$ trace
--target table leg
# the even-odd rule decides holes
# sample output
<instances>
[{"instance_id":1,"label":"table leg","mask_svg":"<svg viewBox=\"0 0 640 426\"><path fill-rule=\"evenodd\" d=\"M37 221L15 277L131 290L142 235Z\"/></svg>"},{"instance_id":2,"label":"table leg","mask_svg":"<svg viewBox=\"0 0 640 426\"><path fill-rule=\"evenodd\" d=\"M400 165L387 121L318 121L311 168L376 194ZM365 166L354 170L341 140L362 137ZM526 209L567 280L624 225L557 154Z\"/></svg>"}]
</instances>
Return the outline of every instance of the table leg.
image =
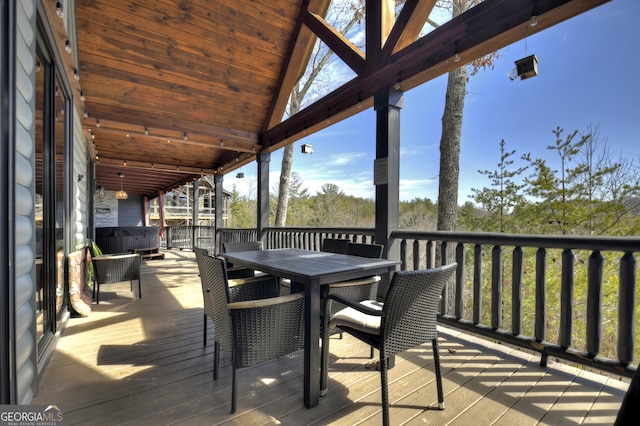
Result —
<instances>
[{"instance_id":1,"label":"table leg","mask_svg":"<svg viewBox=\"0 0 640 426\"><path fill-rule=\"evenodd\" d=\"M304 357L304 404L307 408L311 408L317 405L319 400L320 368L319 326L320 316L320 284L316 281L305 286L305 334Z\"/></svg>"}]
</instances>

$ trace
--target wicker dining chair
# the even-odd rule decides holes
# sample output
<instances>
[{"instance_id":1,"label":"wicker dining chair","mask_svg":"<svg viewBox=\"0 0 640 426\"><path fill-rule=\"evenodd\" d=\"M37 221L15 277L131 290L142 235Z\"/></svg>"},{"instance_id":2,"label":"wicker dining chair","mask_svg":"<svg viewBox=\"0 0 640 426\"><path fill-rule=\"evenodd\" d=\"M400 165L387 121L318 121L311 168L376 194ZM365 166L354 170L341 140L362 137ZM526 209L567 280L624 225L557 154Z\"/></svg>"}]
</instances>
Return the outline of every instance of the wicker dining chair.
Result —
<instances>
[{"instance_id":1,"label":"wicker dining chair","mask_svg":"<svg viewBox=\"0 0 640 426\"><path fill-rule=\"evenodd\" d=\"M277 278L272 276L246 277L230 279L227 274L230 291L230 300L235 302L242 301L275 297L279 295L279 287ZM204 306L203 323L203 346L207 346L207 331L208 321L207 316L214 322L214 315L211 304L208 303L208 293L211 282L207 280L203 272L206 262L205 256L208 256L208 251L202 248L194 247L193 249L195 253L200 276L203 295Z\"/></svg>"},{"instance_id":2,"label":"wicker dining chair","mask_svg":"<svg viewBox=\"0 0 640 426\"><path fill-rule=\"evenodd\" d=\"M242 251L263 250L263 241L244 241L238 242L232 241L222 243L222 253L228 253ZM256 275L256 271L252 269L236 266L227 261L227 272L229 279L238 278L251 277Z\"/></svg>"},{"instance_id":3,"label":"wicker dining chair","mask_svg":"<svg viewBox=\"0 0 640 426\"><path fill-rule=\"evenodd\" d=\"M347 250L347 246L351 240L346 239L332 238L325 238L322 242L321 251L342 254L346 254Z\"/></svg>"},{"instance_id":4,"label":"wicker dining chair","mask_svg":"<svg viewBox=\"0 0 640 426\"><path fill-rule=\"evenodd\" d=\"M329 327L328 322L330 317L343 307L331 302L328 298L329 295L338 295L346 299L359 301L363 300L376 299L378 289L378 285L381 280L380 276L376 275L368 277L329 284L322 287L321 298L321 337L322 345L328 345L329 336L335 334L339 334L342 339L342 331L335 327ZM347 242L345 250L345 254L372 258L381 258L384 246L380 244L368 244ZM328 352L321 351L321 362L322 368L326 369L328 365ZM321 391L323 395L327 389L326 377L321 376ZM369 357L373 358L374 354L374 350L372 346Z\"/></svg>"},{"instance_id":5,"label":"wicker dining chair","mask_svg":"<svg viewBox=\"0 0 640 426\"><path fill-rule=\"evenodd\" d=\"M217 379L220 347L227 354L231 354L232 374L232 390L231 413L235 413L237 405L237 370L259 364L299 350L304 348L304 294L294 294L257 300L234 302L232 298L232 288L226 277L226 267L225 260L204 254L201 260L201 276L207 287L205 303L209 305L215 327L214 372L214 380Z\"/></svg>"},{"instance_id":6,"label":"wicker dining chair","mask_svg":"<svg viewBox=\"0 0 640 426\"><path fill-rule=\"evenodd\" d=\"M372 300L360 302L346 299L336 295L330 295L328 299L347 306L332 316L329 323L329 327L337 327L380 351L380 370L381 378L383 425L390 425L387 370L393 366L391 359L394 355L427 342L432 342L439 408L444 410L444 397L440 367L436 321L442 290L457 268L457 264L453 263L442 267L427 270L395 272L383 302ZM322 376L328 376L328 369L323 366ZM322 352L328 352L328 345L323 345Z\"/></svg>"}]
</instances>

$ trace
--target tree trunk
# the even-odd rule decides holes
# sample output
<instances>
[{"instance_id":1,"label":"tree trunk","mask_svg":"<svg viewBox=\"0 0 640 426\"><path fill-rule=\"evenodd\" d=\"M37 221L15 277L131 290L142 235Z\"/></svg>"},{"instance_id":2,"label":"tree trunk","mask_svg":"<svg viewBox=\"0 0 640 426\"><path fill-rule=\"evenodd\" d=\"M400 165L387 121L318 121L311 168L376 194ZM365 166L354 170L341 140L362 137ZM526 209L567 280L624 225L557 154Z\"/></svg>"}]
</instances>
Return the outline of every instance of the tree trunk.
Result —
<instances>
[{"instance_id":1,"label":"tree trunk","mask_svg":"<svg viewBox=\"0 0 640 426\"><path fill-rule=\"evenodd\" d=\"M437 229L443 231L452 231L456 229L458 202L458 190L460 145L464 103L466 91L467 75L466 65L449 72L444 112L442 119L442 132L440 144L440 163L439 184ZM452 278L447 285L446 294L446 314L453 314L455 295L455 282ZM455 260L455 246L447 245L447 262L449 263ZM436 253L440 257L440 249Z\"/></svg>"},{"instance_id":2,"label":"tree trunk","mask_svg":"<svg viewBox=\"0 0 640 426\"><path fill-rule=\"evenodd\" d=\"M281 170L279 185L279 191L275 222L275 227L284 227L286 224L288 201L289 201L290 183L290 179L294 149L294 144L289 144L284 149Z\"/></svg>"}]
</instances>

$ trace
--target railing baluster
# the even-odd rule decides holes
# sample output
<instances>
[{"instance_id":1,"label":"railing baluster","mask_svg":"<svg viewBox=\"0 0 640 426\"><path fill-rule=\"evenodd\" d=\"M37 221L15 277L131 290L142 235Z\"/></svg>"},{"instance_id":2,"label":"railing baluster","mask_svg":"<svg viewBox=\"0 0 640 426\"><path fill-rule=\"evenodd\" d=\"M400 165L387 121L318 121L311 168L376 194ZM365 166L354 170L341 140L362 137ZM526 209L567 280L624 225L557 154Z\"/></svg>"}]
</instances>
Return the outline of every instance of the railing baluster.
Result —
<instances>
[{"instance_id":1,"label":"railing baluster","mask_svg":"<svg viewBox=\"0 0 640 426\"><path fill-rule=\"evenodd\" d=\"M590 356L595 356L599 353L601 348L602 328L602 286L603 280L604 258L599 250L595 250L589 257L588 272L587 305L586 332L586 349Z\"/></svg>"},{"instance_id":2,"label":"railing baluster","mask_svg":"<svg viewBox=\"0 0 640 426\"><path fill-rule=\"evenodd\" d=\"M457 319L463 318L464 314L464 278L465 256L465 245L461 243L456 246L456 261L458 265L456 270L455 299L455 315Z\"/></svg>"},{"instance_id":3,"label":"railing baluster","mask_svg":"<svg viewBox=\"0 0 640 426\"><path fill-rule=\"evenodd\" d=\"M559 344L565 349L571 347L572 343L573 318L574 298L574 271L575 255L571 249L564 249L562 255L562 272L560 298L560 319Z\"/></svg>"},{"instance_id":4,"label":"railing baluster","mask_svg":"<svg viewBox=\"0 0 640 426\"><path fill-rule=\"evenodd\" d=\"M402 271L407 269L407 255L408 257L407 250L407 241L403 238L400 243L400 259L401 263L400 267ZM414 255L415 257L415 252Z\"/></svg>"},{"instance_id":5,"label":"railing baluster","mask_svg":"<svg viewBox=\"0 0 640 426\"><path fill-rule=\"evenodd\" d=\"M434 264L435 254L435 246L432 240L428 240L427 242L426 251L426 268L429 269L433 268Z\"/></svg>"},{"instance_id":6,"label":"railing baluster","mask_svg":"<svg viewBox=\"0 0 640 426\"><path fill-rule=\"evenodd\" d=\"M620 261L619 290L618 340L617 350L619 360L623 365L627 365L633 362L634 356L635 324L636 319L635 312L636 290L636 260L631 252L625 252Z\"/></svg>"},{"instance_id":7,"label":"railing baluster","mask_svg":"<svg viewBox=\"0 0 640 426\"><path fill-rule=\"evenodd\" d=\"M521 247L518 246L513 249L512 268L512 330L511 330L514 335L518 335L522 334L522 284L524 255Z\"/></svg>"},{"instance_id":8,"label":"railing baluster","mask_svg":"<svg viewBox=\"0 0 640 426\"><path fill-rule=\"evenodd\" d=\"M502 327L502 309L503 281L502 277L503 271L502 258L503 252L502 247L496 245L492 250L492 278L491 291L492 295L491 298L491 327L496 330Z\"/></svg>"},{"instance_id":9,"label":"railing baluster","mask_svg":"<svg viewBox=\"0 0 640 426\"><path fill-rule=\"evenodd\" d=\"M535 328L534 332L536 341L541 342L546 340L546 248L539 248L536 253L536 265L535 288L536 295L535 300L536 307L535 310ZM542 365L546 365L546 360L543 359Z\"/></svg>"},{"instance_id":10,"label":"railing baluster","mask_svg":"<svg viewBox=\"0 0 640 426\"><path fill-rule=\"evenodd\" d=\"M421 268L420 267L420 240L413 240L413 270L418 272Z\"/></svg>"},{"instance_id":11,"label":"railing baluster","mask_svg":"<svg viewBox=\"0 0 640 426\"><path fill-rule=\"evenodd\" d=\"M444 286L442 293L441 310L440 312L444 314L449 314L449 306L453 302L449 300L449 286L448 284ZM448 262L447 250L448 244L446 241L442 241L440 248L440 258L441 260L440 265L446 265Z\"/></svg>"},{"instance_id":12,"label":"railing baluster","mask_svg":"<svg viewBox=\"0 0 640 426\"><path fill-rule=\"evenodd\" d=\"M474 262L473 285L473 322L479 325L482 321L482 244L474 244Z\"/></svg>"}]
</instances>

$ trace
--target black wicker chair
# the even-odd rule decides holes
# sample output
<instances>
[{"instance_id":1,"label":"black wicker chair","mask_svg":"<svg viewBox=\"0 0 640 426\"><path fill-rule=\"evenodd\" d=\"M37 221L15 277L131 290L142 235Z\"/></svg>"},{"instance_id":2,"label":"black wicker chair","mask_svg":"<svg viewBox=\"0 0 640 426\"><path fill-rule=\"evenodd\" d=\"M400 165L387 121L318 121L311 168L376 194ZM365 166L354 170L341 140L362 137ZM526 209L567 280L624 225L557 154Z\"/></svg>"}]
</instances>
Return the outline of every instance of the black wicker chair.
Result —
<instances>
[{"instance_id":1,"label":"black wicker chair","mask_svg":"<svg viewBox=\"0 0 640 426\"><path fill-rule=\"evenodd\" d=\"M389 408L387 382L387 372L394 355L427 342L432 342L439 408L444 410L444 399L438 349L436 321L442 290L457 268L457 264L453 263L443 267L419 271L403 271L395 272L383 303L373 300L361 302L346 299L336 295L328 295L329 299L347 306L331 317L329 327L337 327L379 350L382 396L383 425L389 425ZM323 352L327 357L328 345L323 345ZM329 370L323 366L322 376L326 376Z\"/></svg>"},{"instance_id":2,"label":"black wicker chair","mask_svg":"<svg viewBox=\"0 0 640 426\"><path fill-rule=\"evenodd\" d=\"M264 249L262 241L247 241L237 242L234 241L230 242L224 242L222 245L222 253L228 253L241 251L260 250ZM238 278L251 277L256 275L256 271L249 268L237 267L228 262L227 265L227 274L230 279Z\"/></svg>"},{"instance_id":3,"label":"black wicker chair","mask_svg":"<svg viewBox=\"0 0 640 426\"><path fill-rule=\"evenodd\" d=\"M233 371L232 376L232 394L231 413L235 413L237 396L237 370L259 364L304 348L304 295L297 294L250 301L232 302L232 288L226 277L226 267L224 259L214 257L204 254L201 260L201 276L207 287L205 302L209 305L215 327L214 372L214 380L217 379L220 346L231 358Z\"/></svg>"},{"instance_id":4,"label":"black wicker chair","mask_svg":"<svg viewBox=\"0 0 640 426\"><path fill-rule=\"evenodd\" d=\"M342 254L346 254L347 250L347 245L351 242L347 239L325 238L322 243L321 251Z\"/></svg>"},{"instance_id":5,"label":"black wicker chair","mask_svg":"<svg viewBox=\"0 0 640 426\"><path fill-rule=\"evenodd\" d=\"M254 276L230 279L227 273L227 279L229 283L230 295L231 301L235 302L242 301L275 297L279 296L279 287L277 278L272 276L252 277ZM203 268L205 268L206 260L204 256L208 256L208 251L202 248L194 247L194 250L201 280L204 304L203 325L203 346L207 346L207 333L208 317L214 320L214 314L212 310L212 306L208 303L208 294L211 283L205 279L203 272Z\"/></svg>"},{"instance_id":6,"label":"black wicker chair","mask_svg":"<svg viewBox=\"0 0 640 426\"><path fill-rule=\"evenodd\" d=\"M139 254L111 254L94 256L92 252L92 262L94 269L94 296L96 300L96 304L100 304L100 288L101 284L108 284L126 281L130 281L130 288L133 293L133 280L138 280L138 295L141 299L140 258Z\"/></svg>"},{"instance_id":7,"label":"black wicker chair","mask_svg":"<svg viewBox=\"0 0 640 426\"><path fill-rule=\"evenodd\" d=\"M342 339L342 331L335 327L329 327L328 322L330 317L343 307L338 304L334 303L327 299L329 295L338 295L346 299L358 301L376 299L378 288L378 284L381 280L381 276L374 276L334 283L323 286L321 296L322 304L321 331L322 345L328 345L329 336L335 334L339 333ZM368 244L347 242L345 245L345 254L373 258L381 258L384 246L380 244ZM321 351L321 364L323 369L328 369L328 352ZM325 395L327 387L326 376L321 376L321 393ZM373 346L370 353L370 357L373 358L374 354Z\"/></svg>"}]
</instances>

